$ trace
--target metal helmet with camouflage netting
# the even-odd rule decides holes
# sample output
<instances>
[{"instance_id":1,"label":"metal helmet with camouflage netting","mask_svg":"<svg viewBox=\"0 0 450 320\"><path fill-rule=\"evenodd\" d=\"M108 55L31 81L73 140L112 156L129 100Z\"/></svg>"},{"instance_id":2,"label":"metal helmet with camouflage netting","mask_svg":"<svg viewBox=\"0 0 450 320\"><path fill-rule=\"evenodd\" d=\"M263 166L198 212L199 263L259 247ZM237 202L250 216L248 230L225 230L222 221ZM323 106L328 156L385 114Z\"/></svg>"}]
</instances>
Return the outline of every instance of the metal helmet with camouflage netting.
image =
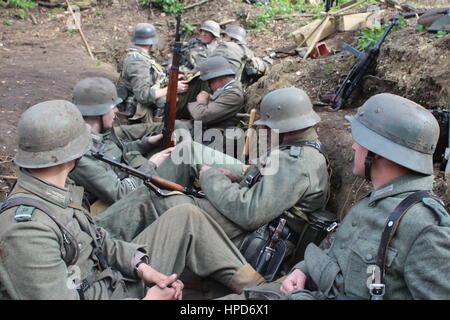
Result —
<instances>
[{"instance_id":1,"label":"metal helmet with camouflage netting","mask_svg":"<svg viewBox=\"0 0 450 320\"><path fill-rule=\"evenodd\" d=\"M116 87L109 79L97 77L92 78L86 78L77 83L73 92L73 102L79 109L83 116L101 116L108 113L117 105L123 101L118 96Z\"/></svg>"},{"instance_id":2,"label":"metal helmet with camouflage netting","mask_svg":"<svg viewBox=\"0 0 450 320\"><path fill-rule=\"evenodd\" d=\"M153 45L157 43L158 39L155 27L151 24L147 23L140 23L135 26L135 27L133 31L131 41L133 44L142 45Z\"/></svg>"},{"instance_id":3,"label":"metal helmet with camouflage netting","mask_svg":"<svg viewBox=\"0 0 450 320\"><path fill-rule=\"evenodd\" d=\"M227 27L222 33L228 35L230 38L238 40L240 42L245 43L246 41L246 30L243 28L237 25L231 25Z\"/></svg>"},{"instance_id":4,"label":"metal helmet with camouflage netting","mask_svg":"<svg viewBox=\"0 0 450 320\"><path fill-rule=\"evenodd\" d=\"M29 108L21 115L18 125L18 151L14 161L19 167L28 168L44 168L53 166L77 159L84 155L89 149L91 144L89 127L84 121L80 112L76 106L69 102L64 100L53 100L40 103Z\"/></svg>"},{"instance_id":5,"label":"metal helmet with camouflage netting","mask_svg":"<svg viewBox=\"0 0 450 320\"><path fill-rule=\"evenodd\" d=\"M202 30L210 32L215 38L219 38L220 36L220 25L216 22L212 20L207 20L202 23L200 27L200 30Z\"/></svg>"},{"instance_id":6,"label":"metal helmet with camouflage netting","mask_svg":"<svg viewBox=\"0 0 450 320\"><path fill-rule=\"evenodd\" d=\"M370 179L370 172L371 160L367 160L377 154L404 167L417 172L428 175L433 174L433 154L437 144L440 130L438 122L429 111L411 100L390 93L383 93L372 96L359 108L356 115L345 117L351 124L353 140L370 151L366 158L366 178Z\"/></svg>"},{"instance_id":7,"label":"metal helmet with camouflage netting","mask_svg":"<svg viewBox=\"0 0 450 320\"><path fill-rule=\"evenodd\" d=\"M216 56L203 61L199 65L199 69L201 73L200 79L206 81L215 78L225 76L235 76L236 74L231 68L230 64L226 59L221 56Z\"/></svg>"},{"instance_id":8,"label":"metal helmet with camouflage netting","mask_svg":"<svg viewBox=\"0 0 450 320\"><path fill-rule=\"evenodd\" d=\"M260 105L260 114L261 118L255 122L255 125L263 125L273 129L279 130L279 133L285 133L305 129L315 125L321 120L318 114L313 110L311 101L307 94L302 90L297 88L292 87L290 88L284 88L273 91L264 96Z\"/></svg>"}]
</instances>

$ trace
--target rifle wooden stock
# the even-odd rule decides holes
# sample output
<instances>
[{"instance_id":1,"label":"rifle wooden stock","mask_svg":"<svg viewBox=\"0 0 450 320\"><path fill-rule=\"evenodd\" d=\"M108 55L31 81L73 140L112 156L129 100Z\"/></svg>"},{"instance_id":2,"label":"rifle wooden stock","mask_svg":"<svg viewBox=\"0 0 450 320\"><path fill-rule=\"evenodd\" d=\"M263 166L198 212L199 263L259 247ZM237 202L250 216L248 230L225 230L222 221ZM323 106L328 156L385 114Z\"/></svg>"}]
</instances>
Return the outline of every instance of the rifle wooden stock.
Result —
<instances>
[{"instance_id":1,"label":"rifle wooden stock","mask_svg":"<svg viewBox=\"0 0 450 320\"><path fill-rule=\"evenodd\" d=\"M101 152L92 153L93 157L120 169L120 170L129 174L137 177L143 180L145 185L150 188L152 187L150 183L154 184L156 187L168 190L177 191L198 197L204 197L203 193L190 189L176 183L157 176L153 176L145 173L130 166L126 165L104 156Z\"/></svg>"},{"instance_id":2,"label":"rifle wooden stock","mask_svg":"<svg viewBox=\"0 0 450 320\"><path fill-rule=\"evenodd\" d=\"M250 145L251 137L252 130L254 122L256 118L256 109L253 108L250 112L250 116L249 120L248 127L246 134L246 138L244 147L243 152L244 157L247 158L249 154Z\"/></svg>"},{"instance_id":3,"label":"rifle wooden stock","mask_svg":"<svg viewBox=\"0 0 450 320\"><path fill-rule=\"evenodd\" d=\"M174 130L176 114L177 94L178 81L179 71L179 67L181 56L180 28L181 18L182 16L178 15L176 17L176 31L175 42L173 51L172 64L169 73L168 91L167 91L165 111L164 123L163 136L163 144L165 148L172 147L174 146L174 142L172 140L172 134Z\"/></svg>"}]
</instances>

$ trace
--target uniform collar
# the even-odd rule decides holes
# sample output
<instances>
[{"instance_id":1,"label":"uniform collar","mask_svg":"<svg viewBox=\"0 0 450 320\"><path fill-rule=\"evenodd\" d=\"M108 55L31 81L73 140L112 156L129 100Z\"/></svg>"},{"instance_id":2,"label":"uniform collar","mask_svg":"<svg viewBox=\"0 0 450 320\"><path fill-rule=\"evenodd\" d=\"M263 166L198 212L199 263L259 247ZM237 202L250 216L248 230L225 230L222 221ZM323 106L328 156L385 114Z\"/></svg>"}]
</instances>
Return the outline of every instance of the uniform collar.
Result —
<instances>
[{"instance_id":1,"label":"uniform collar","mask_svg":"<svg viewBox=\"0 0 450 320\"><path fill-rule=\"evenodd\" d=\"M153 58L149 55L148 51L142 48L136 46L132 46L127 49L128 52L137 52L150 59L152 59Z\"/></svg>"},{"instance_id":2,"label":"uniform collar","mask_svg":"<svg viewBox=\"0 0 450 320\"><path fill-rule=\"evenodd\" d=\"M67 180L65 188L61 188L46 182L32 175L25 169L21 168L18 172L18 186L23 189L37 196L63 208L67 207L69 203L81 204L82 202L84 189L73 184L73 182L69 179Z\"/></svg>"},{"instance_id":3,"label":"uniform collar","mask_svg":"<svg viewBox=\"0 0 450 320\"><path fill-rule=\"evenodd\" d=\"M428 176L416 174L410 174L403 176L399 177L385 184L379 188L372 191L369 195L369 205L373 205L377 201L391 196L408 192L412 192L422 190L432 190L434 177L432 175Z\"/></svg>"},{"instance_id":4,"label":"uniform collar","mask_svg":"<svg viewBox=\"0 0 450 320\"><path fill-rule=\"evenodd\" d=\"M296 136L291 138L289 140L285 140L281 143L284 145L291 143L307 141L315 141L319 138L315 129L315 128L311 128L313 127L307 129L300 134Z\"/></svg>"}]
</instances>

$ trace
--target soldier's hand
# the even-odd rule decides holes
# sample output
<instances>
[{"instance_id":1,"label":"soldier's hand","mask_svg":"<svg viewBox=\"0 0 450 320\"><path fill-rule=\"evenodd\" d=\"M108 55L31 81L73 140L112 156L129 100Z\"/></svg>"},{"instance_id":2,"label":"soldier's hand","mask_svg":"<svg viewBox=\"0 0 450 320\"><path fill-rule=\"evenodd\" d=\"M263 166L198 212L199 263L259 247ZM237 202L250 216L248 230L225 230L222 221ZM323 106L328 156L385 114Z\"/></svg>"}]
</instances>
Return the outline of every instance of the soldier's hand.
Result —
<instances>
[{"instance_id":1,"label":"soldier's hand","mask_svg":"<svg viewBox=\"0 0 450 320\"><path fill-rule=\"evenodd\" d=\"M204 173L210 169L211 169L211 167L206 165L203 165L200 170L199 173L199 177L201 177Z\"/></svg>"},{"instance_id":2,"label":"soldier's hand","mask_svg":"<svg viewBox=\"0 0 450 320\"><path fill-rule=\"evenodd\" d=\"M178 94L183 93L188 91L189 87L188 83L184 81L179 81L177 84L177 92Z\"/></svg>"},{"instance_id":3,"label":"soldier's hand","mask_svg":"<svg viewBox=\"0 0 450 320\"><path fill-rule=\"evenodd\" d=\"M209 101L210 95L209 93L205 91L202 91L197 95L196 100L199 102L203 102L207 103Z\"/></svg>"},{"instance_id":4,"label":"soldier's hand","mask_svg":"<svg viewBox=\"0 0 450 320\"><path fill-rule=\"evenodd\" d=\"M153 155L149 160L149 162L151 162L157 167L158 167L168 158L175 147L172 147L165 149Z\"/></svg>"},{"instance_id":5,"label":"soldier's hand","mask_svg":"<svg viewBox=\"0 0 450 320\"><path fill-rule=\"evenodd\" d=\"M241 177L233 172L227 169L222 168L218 168L219 171L221 172L233 182L236 182L241 180Z\"/></svg>"},{"instance_id":6,"label":"soldier's hand","mask_svg":"<svg viewBox=\"0 0 450 320\"><path fill-rule=\"evenodd\" d=\"M299 290L304 289L306 281L306 276L300 269L296 269L291 273L290 273L282 283L281 287L280 288L280 293L284 295L285 295L295 290Z\"/></svg>"},{"instance_id":7,"label":"soldier's hand","mask_svg":"<svg viewBox=\"0 0 450 320\"><path fill-rule=\"evenodd\" d=\"M143 300L177 300L176 295L176 291L174 288L166 287L162 289L159 286L155 285L148 290Z\"/></svg>"},{"instance_id":8,"label":"soldier's hand","mask_svg":"<svg viewBox=\"0 0 450 320\"><path fill-rule=\"evenodd\" d=\"M181 300L182 296L182 291L184 287L184 286L183 282L177 279L177 275L175 274L170 275L172 276L167 277L158 283L157 282L157 286L161 289L165 289L163 288L169 287L173 288L175 291L174 298L178 300Z\"/></svg>"},{"instance_id":9,"label":"soldier's hand","mask_svg":"<svg viewBox=\"0 0 450 320\"><path fill-rule=\"evenodd\" d=\"M153 145L157 145L161 143L163 136L163 134L156 134L158 135L149 136L147 140L148 143Z\"/></svg>"}]
</instances>

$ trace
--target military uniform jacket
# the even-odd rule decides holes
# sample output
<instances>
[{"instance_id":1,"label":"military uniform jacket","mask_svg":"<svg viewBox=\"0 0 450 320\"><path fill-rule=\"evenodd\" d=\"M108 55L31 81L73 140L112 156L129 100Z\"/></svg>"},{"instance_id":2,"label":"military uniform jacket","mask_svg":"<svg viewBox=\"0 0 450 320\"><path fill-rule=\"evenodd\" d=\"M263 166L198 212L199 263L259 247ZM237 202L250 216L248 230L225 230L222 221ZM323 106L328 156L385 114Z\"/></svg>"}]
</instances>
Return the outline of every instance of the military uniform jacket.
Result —
<instances>
[{"instance_id":1,"label":"military uniform jacket","mask_svg":"<svg viewBox=\"0 0 450 320\"><path fill-rule=\"evenodd\" d=\"M218 43L217 41L214 41L209 44L203 44L199 38L195 38L190 40L187 44L182 47L181 51L182 55L180 63L181 65L180 71L184 73L196 73L198 70L198 65L203 61L207 59L216 48Z\"/></svg>"},{"instance_id":2,"label":"military uniform jacket","mask_svg":"<svg viewBox=\"0 0 450 320\"><path fill-rule=\"evenodd\" d=\"M232 69L236 74L236 80L241 81L242 76L243 72L248 68L251 70L251 74L255 73L259 73L264 74L268 69L267 64L258 57L256 56L254 52L247 47L244 43L238 42L237 43L230 41L222 41L211 55L211 57L218 56L222 56L229 62Z\"/></svg>"},{"instance_id":3,"label":"military uniform jacket","mask_svg":"<svg viewBox=\"0 0 450 320\"><path fill-rule=\"evenodd\" d=\"M146 141L146 136L139 140L133 141L128 141L120 140L115 134L113 130L109 130L102 134L90 131L93 142L91 149L81 158L76 167L70 174L71 179L75 181L77 185L84 187L89 197L91 203L97 199L99 199L108 204L112 204L144 183L142 180L136 177L127 174L112 166L92 157L92 152L103 152L105 156L119 162L125 163L134 167L139 167L138 169L148 174L155 175L155 168L141 156L149 153L153 146Z\"/></svg>"},{"instance_id":4,"label":"military uniform jacket","mask_svg":"<svg viewBox=\"0 0 450 320\"><path fill-rule=\"evenodd\" d=\"M18 222L15 218L16 213L24 207L13 207L0 214L0 297L12 299L60 299L65 300L80 299L79 294L74 284L75 279L79 281L97 273L97 266L98 261L93 254L93 243L95 235L99 237L103 253L110 268L102 274L108 277L95 282L86 291L84 295L85 299L110 299L113 291L108 284L112 283L116 288L124 284L124 280L136 282L135 267L134 263L136 256L145 252L143 246L126 242L112 240L104 229L96 227L90 218L81 208L82 188L67 184L67 189L58 188L32 176L25 170L18 173L18 180L11 197L24 196L39 200L49 207L53 216L68 229L75 238L80 252L79 257L75 265L67 266L62 257L63 247L63 241L61 229L57 225L47 214L37 209L29 213L29 221ZM125 299L126 295L116 297Z\"/></svg>"},{"instance_id":5,"label":"military uniform jacket","mask_svg":"<svg viewBox=\"0 0 450 320\"><path fill-rule=\"evenodd\" d=\"M155 90L164 87L165 85L166 78L163 67L160 65L141 48L135 47L131 47L127 49L127 55L124 61L120 78L119 83L127 88L128 94L134 96L138 103L136 112L132 119L139 119L144 117L154 108L163 106L165 102L165 98L156 99L155 94Z\"/></svg>"},{"instance_id":6,"label":"military uniform jacket","mask_svg":"<svg viewBox=\"0 0 450 320\"><path fill-rule=\"evenodd\" d=\"M225 176L216 169L210 169L203 174L200 179L201 186L207 198L218 211L245 230L254 230L280 216L287 210L295 206L306 213L315 211L325 206L328 183L328 176L326 158L315 148L304 146L291 153L290 149L282 151L278 149L272 151L263 165L267 168L270 163L271 168L276 169L278 162L278 170L273 171L274 174L263 175L261 179L251 187L243 187L238 183L233 183ZM310 128L293 142L308 141L318 142L318 137L314 129Z\"/></svg>"},{"instance_id":7,"label":"military uniform jacket","mask_svg":"<svg viewBox=\"0 0 450 320\"><path fill-rule=\"evenodd\" d=\"M382 233L388 218L394 209L402 200L415 191L433 189L433 177L410 174L396 179L373 191L355 205L348 213L336 233L334 241L330 249L323 251L311 244L307 247L304 260L294 267L302 270L308 276L308 283L312 283L318 289L310 292L301 290L290 293L290 298L296 299L313 298L332 298L339 293L353 296L363 299L370 298L367 283L371 274L366 271L369 266L374 265ZM433 199L423 201L410 208L401 220L397 231L388 248L386 257L385 290L384 299L450 299L450 228L449 217L444 208Z\"/></svg>"},{"instance_id":8,"label":"military uniform jacket","mask_svg":"<svg viewBox=\"0 0 450 320\"><path fill-rule=\"evenodd\" d=\"M229 127L237 126L239 120L236 115L243 107L244 103L244 96L242 90L242 86L240 82L233 80L216 90L208 102L192 102L188 104L188 109L193 119L197 121L201 121L204 129L213 128L211 127L223 129Z\"/></svg>"}]
</instances>

